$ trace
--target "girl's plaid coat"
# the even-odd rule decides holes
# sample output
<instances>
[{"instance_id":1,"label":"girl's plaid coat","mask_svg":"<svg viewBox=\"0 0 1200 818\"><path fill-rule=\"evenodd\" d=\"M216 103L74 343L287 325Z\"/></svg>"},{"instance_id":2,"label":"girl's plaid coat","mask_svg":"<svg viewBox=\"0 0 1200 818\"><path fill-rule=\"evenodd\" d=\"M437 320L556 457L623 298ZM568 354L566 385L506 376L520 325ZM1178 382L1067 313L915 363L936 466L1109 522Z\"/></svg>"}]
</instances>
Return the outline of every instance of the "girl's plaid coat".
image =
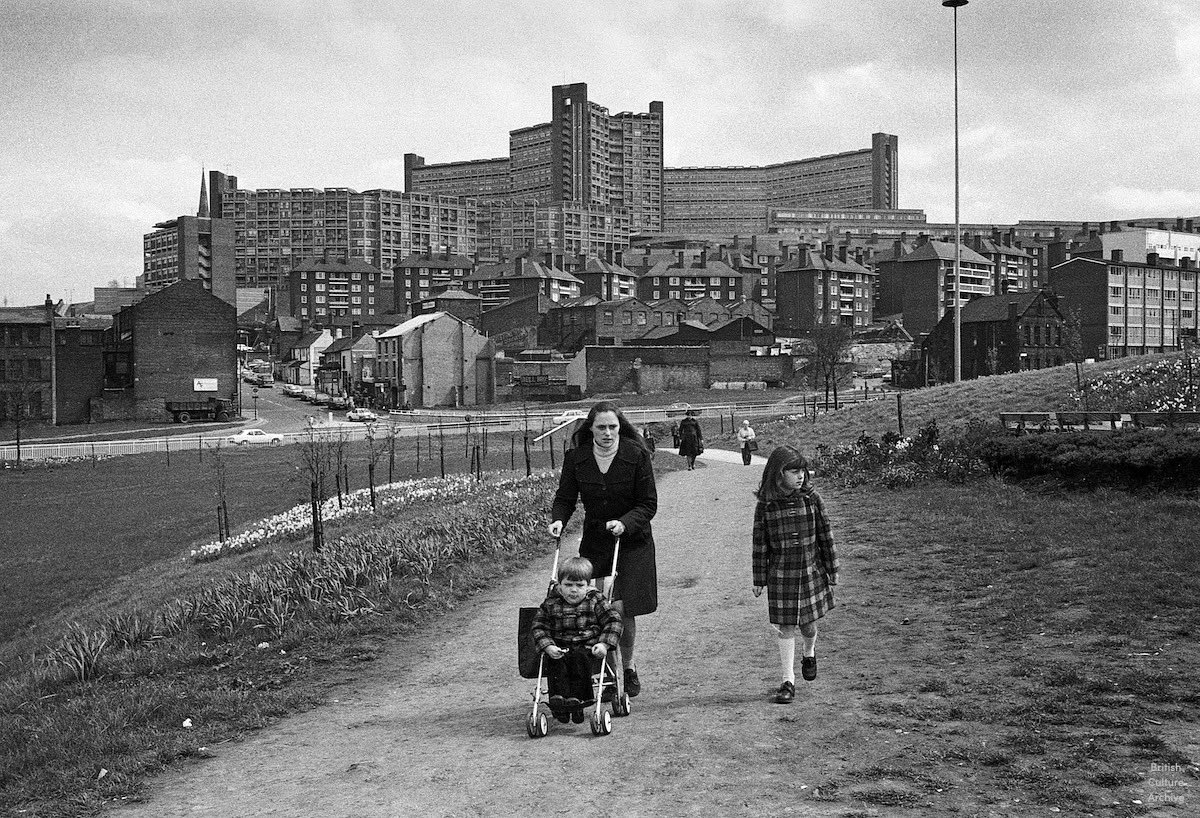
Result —
<instances>
[{"instance_id":1,"label":"girl's plaid coat","mask_svg":"<svg viewBox=\"0 0 1200 818\"><path fill-rule=\"evenodd\" d=\"M831 586L837 584L839 563L822 501L816 492L798 492L774 501L758 501L755 510L753 528L753 581L755 586L768 588L769 621L776 625L806 625L819 619L835 605Z\"/></svg>"}]
</instances>

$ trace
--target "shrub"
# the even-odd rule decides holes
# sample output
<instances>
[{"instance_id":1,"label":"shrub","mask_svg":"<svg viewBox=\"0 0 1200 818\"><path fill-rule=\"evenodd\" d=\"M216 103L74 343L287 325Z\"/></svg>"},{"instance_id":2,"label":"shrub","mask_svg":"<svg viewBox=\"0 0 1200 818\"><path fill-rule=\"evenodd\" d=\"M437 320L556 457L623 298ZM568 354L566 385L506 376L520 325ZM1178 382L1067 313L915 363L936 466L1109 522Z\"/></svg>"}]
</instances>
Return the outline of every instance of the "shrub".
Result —
<instances>
[{"instance_id":1,"label":"shrub","mask_svg":"<svg viewBox=\"0 0 1200 818\"><path fill-rule=\"evenodd\" d=\"M909 439L889 432L877 440L864 433L853 445L837 447L817 446L814 466L824 477L847 486L871 483L893 488L911 485L930 478L960 481L986 475L988 470L981 456L983 443L993 438L1005 435L1003 427L995 423L972 421L955 436L943 437L935 421L929 421Z\"/></svg>"},{"instance_id":2,"label":"shrub","mask_svg":"<svg viewBox=\"0 0 1200 818\"><path fill-rule=\"evenodd\" d=\"M1145 487L1178 487L1191 488L1200 486L1200 433L1186 430L1139 430L1116 432L1073 432L990 439L982 448L982 457L992 472L1014 480L1048 477L1079 487L1113 486L1130 488Z\"/></svg>"}]
</instances>

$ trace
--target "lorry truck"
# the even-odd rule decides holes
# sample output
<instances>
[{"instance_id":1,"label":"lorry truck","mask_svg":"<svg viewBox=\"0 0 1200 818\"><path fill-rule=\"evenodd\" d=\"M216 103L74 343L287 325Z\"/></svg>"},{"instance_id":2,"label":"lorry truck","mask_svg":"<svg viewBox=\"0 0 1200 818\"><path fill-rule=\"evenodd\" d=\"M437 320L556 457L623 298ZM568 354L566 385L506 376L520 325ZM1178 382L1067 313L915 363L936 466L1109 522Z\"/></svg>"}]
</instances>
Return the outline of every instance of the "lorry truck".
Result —
<instances>
[{"instance_id":1,"label":"lorry truck","mask_svg":"<svg viewBox=\"0 0 1200 818\"><path fill-rule=\"evenodd\" d=\"M231 419L234 414L231 401L226 399L208 398L207 400L193 401L166 401L166 410L171 413L175 421L181 423L186 423L196 419L214 419L220 422L225 422Z\"/></svg>"}]
</instances>

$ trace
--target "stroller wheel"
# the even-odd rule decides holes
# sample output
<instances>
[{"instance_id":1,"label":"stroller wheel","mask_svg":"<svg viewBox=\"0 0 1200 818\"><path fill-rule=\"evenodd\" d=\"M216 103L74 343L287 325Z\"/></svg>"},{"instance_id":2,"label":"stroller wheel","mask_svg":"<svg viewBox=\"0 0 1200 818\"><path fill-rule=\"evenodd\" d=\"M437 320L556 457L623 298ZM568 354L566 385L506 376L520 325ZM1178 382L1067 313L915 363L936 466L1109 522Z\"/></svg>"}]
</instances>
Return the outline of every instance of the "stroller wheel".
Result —
<instances>
[{"instance_id":1,"label":"stroller wheel","mask_svg":"<svg viewBox=\"0 0 1200 818\"><path fill-rule=\"evenodd\" d=\"M528 735L532 738L539 738L548 735L548 724L547 719L544 713L532 713L527 720L527 729Z\"/></svg>"},{"instance_id":2,"label":"stroller wheel","mask_svg":"<svg viewBox=\"0 0 1200 818\"><path fill-rule=\"evenodd\" d=\"M623 694L613 699L612 710L613 715L620 717L628 716L631 711L631 700L628 694Z\"/></svg>"},{"instance_id":3,"label":"stroller wheel","mask_svg":"<svg viewBox=\"0 0 1200 818\"><path fill-rule=\"evenodd\" d=\"M611 733L611 713L607 710L597 710L592 716L590 725L593 734L597 736L603 736Z\"/></svg>"}]
</instances>

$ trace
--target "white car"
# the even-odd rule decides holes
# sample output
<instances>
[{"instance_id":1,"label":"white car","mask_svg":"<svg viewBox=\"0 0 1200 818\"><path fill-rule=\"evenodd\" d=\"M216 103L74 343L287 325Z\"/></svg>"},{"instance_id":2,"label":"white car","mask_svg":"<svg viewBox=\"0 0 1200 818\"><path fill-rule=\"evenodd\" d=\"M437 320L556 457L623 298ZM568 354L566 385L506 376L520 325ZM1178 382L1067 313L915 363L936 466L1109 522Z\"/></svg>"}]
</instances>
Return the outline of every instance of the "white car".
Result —
<instances>
[{"instance_id":1,"label":"white car","mask_svg":"<svg viewBox=\"0 0 1200 818\"><path fill-rule=\"evenodd\" d=\"M226 439L230 444L237 445L252 444L281 445L284 437L280 434L266 432L261 429L244 429Z\"/></svg>"},{"instance_id":2,"label":"white car","mask_svg":"<svg viewBox=\"0 0 1200 818\"><path fill-rule=\"evenodd\" d=\"M367 422L375 422L379 417L371 410L364 408L356 408L349 411L346 416L348 421Z\"/></svg>"},{"instance_id":3,"label":"white car","mask_svg":"<svg viewBox=\"0 0 1200 818\"><path fill-rule=\"evenodd\" d=\"M567 410L553 418L552 422L556 425L564 424L574 420L581 420L587 417L588 412L584 410Z\"/></svg>"}]
</instances>

